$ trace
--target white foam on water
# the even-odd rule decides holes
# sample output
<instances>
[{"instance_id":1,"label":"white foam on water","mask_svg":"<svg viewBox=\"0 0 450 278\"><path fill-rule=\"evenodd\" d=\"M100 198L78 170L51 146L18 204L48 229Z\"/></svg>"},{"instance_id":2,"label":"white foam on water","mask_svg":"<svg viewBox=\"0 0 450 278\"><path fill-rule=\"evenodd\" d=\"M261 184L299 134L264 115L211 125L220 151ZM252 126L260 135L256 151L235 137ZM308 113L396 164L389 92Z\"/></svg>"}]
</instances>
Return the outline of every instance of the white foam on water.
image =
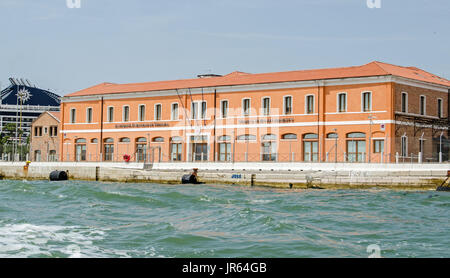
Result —
<instances>
[{"instance_id":1,"label":"white foam on water","mask_svg":"<svg viewBox=\"0 0 450 278\"><path fill-rule=\"evenodd\" d=\"M93 244L93 241L104 239L105 232L103 231L91 228L55 226L47 225L19 224L8 224L0 227L0 257L9 257L18 258L36 256L55 256L70 257L107 257L106 250L102 250Z\"/></svg>"}]
</instances>

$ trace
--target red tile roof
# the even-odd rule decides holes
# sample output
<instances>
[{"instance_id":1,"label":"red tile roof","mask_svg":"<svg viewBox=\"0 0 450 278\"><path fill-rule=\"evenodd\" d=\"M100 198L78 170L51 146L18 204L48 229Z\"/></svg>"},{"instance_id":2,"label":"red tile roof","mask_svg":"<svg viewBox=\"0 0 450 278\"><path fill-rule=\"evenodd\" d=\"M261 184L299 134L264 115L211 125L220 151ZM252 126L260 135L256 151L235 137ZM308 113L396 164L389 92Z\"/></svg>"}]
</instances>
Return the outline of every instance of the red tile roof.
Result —
<instances>
[{"instance_id":1,"label":"red tile roof","mask_svg":"<svg viewBox=\"0 0 450 278\"><path fill-rule=\"evenodd\" d=\"M392 75L439 85L450 87L450 81L441 77L435 75L414 67L404 67L375 61L361 66L295 71L255 74L251 74L237 71L224 76L218 77L202 78L178 80L125 84L104 83L67 95L68 96L79 96L137 92L167 90L190 88L215 87L222 86L242 85L302 81L320 80L342 78L349 78Z\"/></svg>"}]
</instances>

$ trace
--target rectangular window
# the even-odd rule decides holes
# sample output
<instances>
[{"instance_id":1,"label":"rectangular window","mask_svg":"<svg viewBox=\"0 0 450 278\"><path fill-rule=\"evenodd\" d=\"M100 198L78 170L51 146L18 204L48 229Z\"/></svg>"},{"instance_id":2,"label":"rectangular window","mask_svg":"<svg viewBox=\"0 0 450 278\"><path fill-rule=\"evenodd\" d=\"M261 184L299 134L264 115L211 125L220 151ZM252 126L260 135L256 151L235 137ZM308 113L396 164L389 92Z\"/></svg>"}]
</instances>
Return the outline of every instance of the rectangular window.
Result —
<instances>
[{"instance_id":1,"label":"rectangular window","mask_svg":"<svg viewBox=\"0 0 450 278\"><path fill-rule=\"evenodd\" d=\"M202 119L206 119L207 108L207 104L206 101L204 101L202 102L201 111L201 117Z\"/></svg>"},{"instance_id":2,"label":"rectangular window","mask_svg":"<svg viewBox=\"0 0 450 278\"><path fill-rule=\"evenodd\" d=\"M206 117L207 105L206 101L203 101L199 102L192 102L191 109L192 109L191 112L192 119L205 119Z\"/></svg>"},{"instance_id":3,"label":"rectangular window","mask_svg":"<svg viewBox=\"0 0 450 278\"><path fill-rule=\"evenodd\" d=\"M198 119L198 104L197 102L193 102L191 106L191 118L194 119Z\"/></svg>"},{"instance_id":4,"label":"rectangular window","mask_svg":"<svg viewBox=\"0 0 450 278\"><path fill-rule=\"evenodd\" d=\"M426 113L426 97L424 96L420 96L420 115L425 115Z\"/></svg>"},{"instance_id":5,"label":"rectangular window","mask_svg":"<svg viewBox=\"0 0 450 278\"><path fill-rule=\"evenodd\" d=\"M366 112L371 111L371 92L364 92L362 95L362 108L363 112Z\"/></svg>"},{"instance_id":6,"label":"rectangular window","mask_svg":"<svg viewBox=\"0 0 450 278\"><path fill-rule=\"evenodd\" d=\"M138 121L145 121L145 105L139 105L139 108Z\"/></svg>"},{"instance_id":7,"label":"rectangular window","mask_svg":"<svg viewBox=\"0 0 450 278\"><path fill-rule=\"evenodd\" d=\"M374 153L380 153L384 152L384 140L376 140L372 141L374 142Z\"/></svg>"},{"instance_id":8,"label":"rectangular window","mask_svg":"<svg viewBox=\"0 0 450 278\"><path fill-rule=\"evenodd\" d=\"M270 98L263 98L263 115L268 116L266 115L270 115Z\"/></svg>"},{"instance_id":9,"label":"rectangular window","mask_svg":"<svg viewBox=\"0 0 450 278\"><path fill-rule=\"evenodd\" d=\"M442 118L443 116L443 107L442 103L443 103L442 99L438 99L437 102L437 114L438 118Z\"/></svg>"},{"instance_id":10,"label":"rectangular window","mask_svg":"<svg viewBox=\"0 0 450 278\"><path fill-rule=\"evenodd\" d=\"M408 155L407 141L407 137L406 136L402 136L401 139L401 156L403 157L407 157Z\"/></svg>"},{"instance_id":11,"label":"rectangular window","mask_svg":"<svg viewBox=\"0 0 450 278\"><path fill-rule=\"evenodd\" d=\"M71 109L70 118L70 123L76 123L76 109L74 108Z\"/></svg>"},{"instance_id":12,"label":"rectangular window","mask_svg":"<svg viewBox=\"0 0 450 278\"><path fill-rule=\"evenodd\" d=\"M171 143L171 160L174 161L181 161L182 159L182 144L180 143Z\"/></svg>"},{"instance_id":13,"label":"rectangular window","mask_svg":"<svg viewBox=\"0 0 450 278\"><path fill-rule=\"evenodd\" d=\"M108 107L107 117L107 121L109 122L113 122L114 120L114 107Z\"/></svg>"},{"instance_id":14,"label":"rectangular window","mask_svg":"<svg viewBox=\"0 0 450 278\"><path fill-rule=\"evenodd\" d=\"M401 112L406 113L408 112L408 97L407 93L402 93L401 106Z\"/></svg>"},{"instance_id":15,"label":"rectangular window","mask_svg":"<svg viewBox=\"0 0 450 278\"><path fill-rule=\"evenodd\" d=\"M226 161L231 161L231 143L219 143L219 161L225 162Z\"/></svg>"},{"instance_id":16,"label":"rectangular window","mask_svg":"<svg viewBox=\"0 0 450 278\"><path fill-rule=\"evenodd\" d=\"M154 119L158 121L161 120L162 107L161 104L156 104L155 107L155 112Z\"/></svg>"},{"instance_id":17,"label":"rectangular window","mask_svg":"<svg viewBox=\"0 0 450 278\"><path fill-rule=\"evenodd\" d=\"M310 96L306 96L306 114L313 114L314 112L314 96L312 95L308 95Z\"/></svg>"},{"instance_id":18,"label":"rectangular window","mask_svg":"<svg viewBox=\"0 0 450 278\"><path fill-rule=\"evenodd\" d=\"M243 102L243 115L245 116L249 116L250 114L250 99L244 99Z\"/></svg>"},{"instance_id":19,"label":"rectangular window","mask_svg":"<svg viewBox=\"0 0 450 278\"><path fill-rule=\"evenodd\" d=\"M227 100L223 100L222 102L221 100L221 117L223 118L227 118L228 110L228 102Z\"/></svg>"},{"instance_id":20,"label":"rectangular window","mask_svg":"<svg viewBox=\"0 0 450 278\"><path fill-rule=\"evenodd\" d=\"M123 122L128 122L129 120L129 106L124 106L123 109Z\"/></svg>"},{"instance_id":21,"label":"rectangular window","mask_svg":"<svg viewBox=\"0 0 450 278\"><path fill-rule=\"evenodd\" d=\"M88 123L92 123L92 121L93 109L89 107L88 109L87 107L86 114L86 122Z\"/></svg>"},{"instance_id":22,"label":"rectangular window","mask_svg":"<svg viewBox=\"0 0 450 278\"><path fill-rule=\"evenodd\" d=\"M52 126L50 130L51 131L51 135L49 136L56 137L58 134L58 127L56 126Z\"/></svg>"},{"instance_id":23,"label":"rectangular window","mask_svg":"<svg viewBox=\"0 0 450 278\"><path fill-rule=\"evenodd\" d=\"M338 95L338 112L346 112L347 110L347 95L344 93L342 93Z\"/></svg>"},{"instance_id":24,"label":"rectangular window","mask_svg":"<svg viewBox=\"0 0 450 278\"><path fill-rule=\"evenodd\" d=\"M171 120L177 120L179 119L178 104L179 103L173 103L172 105L171 116Z\"/></svg>"},{"instance_id":25,"label":"rectangular window","mask_svg":"<svg viewBox=\"0 0 450 278\"><path fill-rule=\"evenodd\" d=\"M284 114L287 115L292 114L292 97L290 96L286 96L284 99Z\"/></svg>"}]
</instances>

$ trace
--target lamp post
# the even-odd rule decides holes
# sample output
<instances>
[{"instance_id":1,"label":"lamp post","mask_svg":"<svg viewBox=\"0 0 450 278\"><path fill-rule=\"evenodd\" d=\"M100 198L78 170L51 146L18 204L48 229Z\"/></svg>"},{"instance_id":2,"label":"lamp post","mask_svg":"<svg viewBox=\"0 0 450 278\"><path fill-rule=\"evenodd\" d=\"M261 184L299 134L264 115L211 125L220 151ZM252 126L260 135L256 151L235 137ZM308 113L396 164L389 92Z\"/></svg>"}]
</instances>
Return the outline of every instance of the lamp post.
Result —
<instances>
[{"instance_id":1,"label":"lamp post","mask_svg":"<svg viewBox=\"0 0 450 278\"><path fill-rule=\"evenodd\" d=\"M335 128L334 127L333 131L335 134L335 163L337 163L337 139L338 141L337 129Z\"/></svg>"},{"instance_id":2,"label":"lamp post","mask_svg":"<svg viewBox=\"0 0 450 278\"><path fill-rule=\"evenodd\" d=\"M444 132L441 132L440 137L440 141L439 156L439 163L442 163L443 159L442 154L442 139Z\"/></svg>"}]
</instances>

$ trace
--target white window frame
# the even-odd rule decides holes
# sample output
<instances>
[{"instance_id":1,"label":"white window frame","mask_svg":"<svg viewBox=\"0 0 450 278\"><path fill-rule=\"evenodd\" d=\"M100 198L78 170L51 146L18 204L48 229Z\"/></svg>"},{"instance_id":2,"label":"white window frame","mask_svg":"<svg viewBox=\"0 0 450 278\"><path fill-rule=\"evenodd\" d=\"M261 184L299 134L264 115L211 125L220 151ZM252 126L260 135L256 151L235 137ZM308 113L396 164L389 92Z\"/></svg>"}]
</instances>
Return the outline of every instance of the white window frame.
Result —
<instances>
[{"instance_id":1,"label":"white window frame","mask_svg":"<svg viewBox=\"0 0 450 278\"><path fill-rule=\"evenodd\" d=\"M107 109L107 122L110 123L114 122L114 106L108 106ZM110 110L112 107L112 115L113 119L110 118L111 114L110 116Z\"/></svg>"},{"instance_id":2,"label":"white window frame","mask_svg":"<svg viewBox=\"0 0 450 278\"><path fill-rule=\"evenodd\" d=\"M128 105L123 105L122 110L122 122L129 122L130 120L130 106ZM125 119L125 108L128 107L128 119Z\"/></svg>"},{"instance_id":3,"label":"white window frame","mask_svg":"<svg viewBox=\"0 0 450 278\"><path fill-rule=\"evenodd\" d=\"M372 91L365 91L361 92L361 112L371 112L372 110ZM367 93L369 94L369 107L367 111L364 110L364 94L368 94Z\"/></svg>"},{"instance_id":4,"label":"white window frame","mask_svg":"<svg viewBox=\"0 0 450 278\"><path fill-rule=\"evenodd\" d=\"M293 107L294 109L293 100L293 96L291 95L287 95L283 96L283 115L292 115L293 113ZM289 114L287 113L286 112L286 99L290 97L291 99L291 110Z\"/></svg>"},{"instance_id":5,"label":"white window frame","mask_svg":"<svg viewBox=\"0 0 450 278\"><path fill-rule=\"evenodd\" d=\"M154 104L154 120L157 121L161 121L162 119L162 105L161 103L158 103ZM160 119L157 119L157 106L161 107L160 108Z\"/></svg>"},{"instance_id":6,"label":"white window frame","mask_svg":"<svg viewBox=\"0 0 450 278\"><path fill-rule=\"evenodd\" d=\"M348 96L347 92L341 92L337 94L337 112L340 113L344 113L348 112ZM342 111L340 111L340 95L345 95L345 109Z\"/></svg>"},{"instance_id":7,"label":"white window frame","mask_svg":"<svg viewBox=\"0 0 450 278\"><path fill-rule=\"evenodd\" d=\"M207 101L205 100L198 100L196 101L192 101L191 104L191 118L194 120L202 120L207 118ZM194 108L195 104L197 107L195 113L196 117L194 117ZM203 103L205 103L205 110L203 115L202 111L203 113Z\"/></svg>"},{"instance_id":8,"label":"white window frame","mask_svg":"<svg viewBox=\"0 0 450 278\"><path fill-rule=\"evenodd\" d=\"M92 123L93 121L93 108L91 107L87 107L86 110L86 123ZM91 117L91 119L89 119L89 114ZM88 112L91 111L91 113Z\"/></svg>"},{"instance_id":9,"label":"white window frame","mask_svg":"<svg viewBox=\"0 0 450 278\"><path fill-rule=\"evenodd\" d=\"M144 104L139 104L138 107L138 115L137 119L138 117L138 122L144 122L146 117L146 105ZM144 107L144 115L143 120L141 117L141 107Z\"/></svg>"},{"instance_id":10,"label":"white window frame","mask_svg":"<svg viewBox=\"0 0 450 278\"><path fill-rule=\"evenodd\" d=\"M220 101L220 118L224 119L225 118L228 118L229 106L229 101L228 99L224 99ZM225 117L224 117L223 110L223 103L226 102L227 104L226 114Z\"/></svg>"},{"instance_id":11,"label":"white window frame","mask_svg":"<svg viewBox=\"0 0 450 278\"><path fill-rule=\"evenodd\" d=\"M260 114L264 116L270 116L271 114L271 97L267 96L265 96L261 98L261 109ZM264 100L267 99L269 100L269 105L268 110L266 115L266 112L265 114L266 110L264 106Z\"/></svg>"},{"instance_id":12,"label":"white window frame","mask_svg":"<svg viewBox=\"0 0 450 278\"><path fill-rule=\"evenodd\" d=\"M307 94L309 95L305 95L305 114L307 115L311 115L315 113L315 95L313 94ZM312 112L310 113L308 113L308 97L309 97L312 96L313 98L313 103Z\"/></svg>"},{"instance_id":13,"label":"white window frame","mask_svg":"<svg viewBox=\"0 0 450 278\"><path fill-rule=\"evenodd\" d=\"M243 98L241 102L242 114L244 116L250 116L251 114L251 98ZM248 114L245 113L245 108L244 104L245 100L248 100L249 101Z\"/></svg>"},{"instance_id":14,"label":"white window frame","mask_svg":"<svg viewBox=\"0 0 450 278\"><path fill-rule=\"evenodd\" d=\"M419 115L426 116L427 114L426 107L427 99L426 101L426 96L424 95L420 95L419 100ZM422 96L424 100L423 111L423 115L421 109L422 107Z\"/></svg>"},{"instance_id":15,"label":"white window frame","mask_svg":"<svg viewBox=\"0 0 450 278\"><path fill-rule=\"evenodd\" d=\"M180 106L178 102L174 102L172 103L171 104L171 120L175 120L173 121L179 120L179 116ZM175 118L174 116L174 107L175 103L177 106L177 113Z\"/></svg>"},{"instance_id":16,"label":"white window frame","mask_svg":"<svg viewBox=\"0 0 450 278\"><path fill-rule=\"evenodd\" d=\"M403 113L408 113L408 104L409 100L408 99L409 97L407 92L402 92L401 95L401 104L400 111ZM403 95L407 96L405 98L406 103L404 105L403 100ZM403 111L403 106L405 106L405 111Z\"/></svg>"}]
</instances>

